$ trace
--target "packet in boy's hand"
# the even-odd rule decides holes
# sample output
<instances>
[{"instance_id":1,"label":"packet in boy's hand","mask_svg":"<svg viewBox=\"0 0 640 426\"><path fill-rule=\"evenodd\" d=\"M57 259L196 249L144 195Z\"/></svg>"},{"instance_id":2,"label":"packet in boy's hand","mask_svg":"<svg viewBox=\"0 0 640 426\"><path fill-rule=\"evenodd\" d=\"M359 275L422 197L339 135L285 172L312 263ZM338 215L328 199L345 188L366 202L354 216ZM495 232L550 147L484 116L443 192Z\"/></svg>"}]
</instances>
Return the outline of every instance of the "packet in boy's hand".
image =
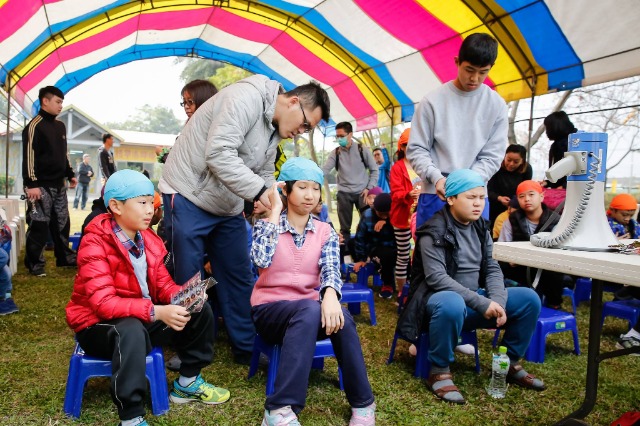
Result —
<instances>
[{"instance_id":1,"label":"packet in boy's hand","mask_svg":"<svg viewBox=\"0 0 640 426\"><path fill-rule=\"evenodd\" d=\"M202 280L200 278L200 272L197 272L192 278L187 281L175 295L171 298L171 304L182 306L187 309L191 313L200 312L204 304L207 299L207 295L206 291L218 282L212 277Z\"/></svg>"}]
</instances>

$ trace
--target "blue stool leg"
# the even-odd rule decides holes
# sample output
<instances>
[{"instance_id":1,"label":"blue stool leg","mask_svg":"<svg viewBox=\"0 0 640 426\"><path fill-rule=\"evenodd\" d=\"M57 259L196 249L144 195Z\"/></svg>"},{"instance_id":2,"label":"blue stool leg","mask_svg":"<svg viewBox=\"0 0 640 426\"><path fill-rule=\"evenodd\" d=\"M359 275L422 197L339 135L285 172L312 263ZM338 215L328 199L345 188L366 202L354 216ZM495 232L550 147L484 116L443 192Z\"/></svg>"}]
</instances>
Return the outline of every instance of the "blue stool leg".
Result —
<instances>
[{"instance_id":1,"label":"blue stool leg","mask_svg":"<svg viewBox=\"0 0 640 426\"><path fill-rule=\"evenodd\" d=\"M375 308L373 291L370 291L367 297L367 303L369 308L370 316L370 322L373 327L377 324Z\"/></svg>"},{"instance_id":2,"label":"blue stool leg","mask_svg":"<svg viewBox=\"0 0 640 426\"><path fill-rule=\"evenodd\" d=\"M353 303L349 303L347 304L349 312L353 315L358 315L361 313L361 309L360 302L355 302Z\"/></svg>"},{"instance_id":3,"label":"blue stool leg","mask_svg":"<svg viewBox=\"0 0 640 426\"><path fill-rule=\"evenodd\" d=\"M82 396L84 388L84 381L80 382L81 356L74 354L71 357L65 395L64 406L64 411L67 416L71 416L75 418L79 418L82 402Z\"/></svg>"},{"instance_id":4,"label":"blue stool leg","mask_svg":"<svg viewBox=\"0 0 640 426\"><path fill-rule=\"evenodd\" d=\"M396 332L393 339L388 360L387 359L387 364L389 364L393 362L394 355L397 342L399 336L400 335Z\"/></svg>"},{"instance_id":5,"label":"blue stool leg","mask_svg":"<svg viewBox=\"0 0 640 426\"><path fill-rule=\"evenodd\" d=\"M266 394L267 396L271 395L274 391L275 381L277 373L279 363L280 359L280 349L281 349L279 345L275 345L272 351L269 363L267 375Z\"/></svg>"},{"instance_id":6,"label":"blue stool leg","mask_svg":"<svg viewBox=\"0 0 640 426\"><path fill-rule=\"evenodd\" d=\"M155 347L151 352L147 358L147 374L150 384L152 411L155 416L159 416L168 412L169 410L169 405L167 381L164 362L164 357L161 348Z\"/></svg>"},{"instance_id":7,"label":"blue stool leg","mask_svg":"<svg viewBox=\"0 0 640 426\"><path fill-rule=\"evenodd\" d=\"M497 347L500 335L500 329L496 329L493 340L492 345L493 348L495 348Z\"/></svg>"},{"instance_id":8,"label":"blue stool leg","mask_svg":"<svg viewBox=\"0 0 640 426\"><path fill-rule=\"evenodd\" d=\"M573 337L574 343L574 352L576 355L580 355L580 349L578 337L577 327L575 325L572 330Z\"/></svg>"},{"instance_id":9,"label":"blue stool leg","mask_svg":"<svg viewBox=\"0 0 640 426\"><path fill-rule=\"evenodd\" d=\"M339 386L340 390L344 391L344 387L343 380L342 370L340 366L338 366L339 382Z\"/></svg>"},{"instance_id":10,"label":"blue stool leg","mask_svg":"<svg viewBox=\"0 0 640 426\"><path fill-rule=\"evenodd\" d=\"M419 338L417 345L416 367L415 369L414 376L420 378L427 378L430 368L430 363L428 358L429 348L429 335L426 333L422 333Z\"/></svg>"}]
</instances>

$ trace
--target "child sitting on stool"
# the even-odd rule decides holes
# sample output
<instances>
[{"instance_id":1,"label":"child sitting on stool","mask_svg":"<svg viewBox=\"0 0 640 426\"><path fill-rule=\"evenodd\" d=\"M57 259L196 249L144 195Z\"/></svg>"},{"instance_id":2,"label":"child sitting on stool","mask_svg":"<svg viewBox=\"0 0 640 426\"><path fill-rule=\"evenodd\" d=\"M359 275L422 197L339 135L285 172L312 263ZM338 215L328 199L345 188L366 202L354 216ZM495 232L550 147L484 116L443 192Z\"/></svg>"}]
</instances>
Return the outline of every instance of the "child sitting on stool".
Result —
<instances>
[{"instance_id":1,"label":"child sitting on stool","mask_svg":"<svg viewBox=\"0 0 640 426\"><path fill-rule=\"evenodd\" d=\"M213 356L214 320L210 305L204 302L201 311L191 313L184 307L170 304L172 298L182 287L176 285L169 275L163 262L166 251L160 238L149 227L154 213L153 200L154 187L150 180L140 173L132 170L122 170L112 174L105 185L104 200L110 212L96 217L87 225L78 257L78 269L71 298L66 308L66 321L75 332L77 341L87 355L112 360L111 394L123 426L146 425L143 403L147 386L145 374L146 356L155 346L173 341L181 360L180 376L173 384L169 400L179 404L198 401L208 404L218 404L227 401L230 395L228 390L216 387L204 381L200 374L201 369L210 364Z\"/></svg>"},{"instance_id":2,"label":"child sitting on stool","mask_svg":"<svg viewBox=\"0 0 640 426\"><path fill-rule=\"evenodd\" d=\"M277 371L274 393L266 398L262 426L299 425L297 415L305 406L309 375L317 341L330 338L339 364L342 370L346 396L352 408L351 425L369 426L375 424L375 408L374 399L367 375L360 342L354 322L348 311L340 305L342 283L340 279L338 237L336 233L329 225L314 218L311 213L320 199L324 173L313 161L298 157L285 161L277 181L269 192L269 199L272 209L268 219L255 223L251 258L258 268L260 273L251 297L251 313L257 332L267 343L281 345L281 368ZM285 207L276 188L281 188L286 198Z\"/></svg>"}]
</instances>

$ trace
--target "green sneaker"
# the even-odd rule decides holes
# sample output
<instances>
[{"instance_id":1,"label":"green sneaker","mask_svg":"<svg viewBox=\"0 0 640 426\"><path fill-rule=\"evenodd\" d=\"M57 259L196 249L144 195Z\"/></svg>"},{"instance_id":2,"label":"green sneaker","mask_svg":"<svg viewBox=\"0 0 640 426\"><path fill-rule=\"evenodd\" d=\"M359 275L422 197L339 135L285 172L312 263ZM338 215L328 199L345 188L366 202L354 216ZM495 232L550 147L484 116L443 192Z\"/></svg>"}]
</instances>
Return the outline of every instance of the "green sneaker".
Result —
<instances>
[{"instance_id":1,"label":"green sneaker","mask_svg":"<svg viewBox=\"0 0 640 426\"><path fill-rule=\"evenodd\" d=\"M230 392L226 389L220 388L206 382L204 380L201 375L198 375L195 381L186 387L180 386L178 379L174 380L173 389L170 393L170 401L177 404L182 404L197 401L207 404L220 404L226 402L230 397Z\"/></svg>"}]
</instances>

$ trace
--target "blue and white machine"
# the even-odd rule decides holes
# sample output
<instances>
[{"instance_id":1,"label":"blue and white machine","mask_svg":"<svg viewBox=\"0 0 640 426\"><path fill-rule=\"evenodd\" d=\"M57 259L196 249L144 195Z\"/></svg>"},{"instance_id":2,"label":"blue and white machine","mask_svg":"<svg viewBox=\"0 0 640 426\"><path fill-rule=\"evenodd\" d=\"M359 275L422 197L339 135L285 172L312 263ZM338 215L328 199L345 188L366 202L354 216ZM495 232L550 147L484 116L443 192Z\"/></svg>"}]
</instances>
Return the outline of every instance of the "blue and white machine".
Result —
<instances>
[{"instance_id":1,"label":"blue and white machine","mask_svg":"<svg viewBox=\"0 0 640 426\"><path fill-rule=\"evenodd\" d=\"M554 182L563 177L568 175L565 207L560 220L552 232L544 232L531 236L531 243L538 247L596 251L608 250L610 245L617 245L618 241L609 226L604 207L605 179L608 136L606 133L596 133L579 132L569 135L568 151L562 159L546 171L546 176L549 181Z\"/></svg>"}]
</instances>

